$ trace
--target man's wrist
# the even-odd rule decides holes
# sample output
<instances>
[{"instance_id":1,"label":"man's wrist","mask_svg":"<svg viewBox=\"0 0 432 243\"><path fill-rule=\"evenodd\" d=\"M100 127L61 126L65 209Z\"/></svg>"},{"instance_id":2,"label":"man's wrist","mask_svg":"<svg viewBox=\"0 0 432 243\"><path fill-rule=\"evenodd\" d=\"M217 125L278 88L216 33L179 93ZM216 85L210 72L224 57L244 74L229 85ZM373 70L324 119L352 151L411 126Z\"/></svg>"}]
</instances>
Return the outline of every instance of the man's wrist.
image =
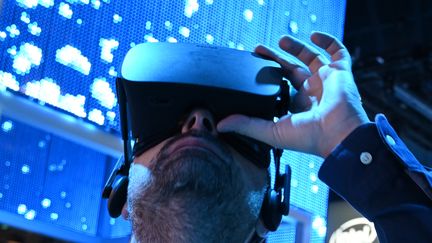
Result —
<instances>
[{"instance_id":1,"label":"man's wrist","mask_svg":"<svg viewBox=\"0 0 432 243\"><path fill-rule=\"evenodd\" d=\"M331 132L330 139L325 139L323 142L324 146L326 149L322 151L322 156L323 158L327 158L346 138L352 134L355 130L363 125L371 123L369 119L359 116L360 117L355 117L347 121L342 122L338 124L335 128L333 132Z\"/></svg>"}]
</instances>

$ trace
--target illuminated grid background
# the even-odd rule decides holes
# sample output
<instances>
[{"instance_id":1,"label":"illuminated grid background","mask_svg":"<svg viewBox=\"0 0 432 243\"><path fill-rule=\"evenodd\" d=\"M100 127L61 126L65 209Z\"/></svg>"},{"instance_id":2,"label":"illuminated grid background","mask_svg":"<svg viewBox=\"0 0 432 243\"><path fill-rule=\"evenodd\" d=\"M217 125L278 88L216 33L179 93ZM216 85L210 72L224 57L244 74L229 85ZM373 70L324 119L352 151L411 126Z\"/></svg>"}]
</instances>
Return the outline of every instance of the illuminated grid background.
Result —
<instances>
[{"instance_id":1,"label":"illuminated grid background","mask_svg":"<svg viewBox=\"0 0 432 243\"><path fill-rule=\"evenodd\" d=\"M0 90L6 88L20 95L26 95L43 105L50 105L100 125L104 129L118 134L118 119L114 83L123 57L129 48L136 43L159 41L204 43L251 51L258 42L275 47L280 35L290 34L306 40L312 30L325 31L342 38L345 7L345 0L322 1L318 0L292 0L288 1L252 0L246 1L214 0L198 1L194 0L156 1L128 0L7 0L0 2ZM1 120L0 141L0 208L9 212L17 213L28 219L46 221L90 235L107 237L124 235L128 227L121 226L109 218L99 197L104 177L113 160L107 156L11 120L3 116ZM323 242L326 222L328 189L316 179L320 160L313 157L285 151L283 162L289 162L293 169L291 204L311 213L315 219L311 238L313 242ZM291 241L296 234L286 234L286 240Z\"/></svg>"}]
</instances>

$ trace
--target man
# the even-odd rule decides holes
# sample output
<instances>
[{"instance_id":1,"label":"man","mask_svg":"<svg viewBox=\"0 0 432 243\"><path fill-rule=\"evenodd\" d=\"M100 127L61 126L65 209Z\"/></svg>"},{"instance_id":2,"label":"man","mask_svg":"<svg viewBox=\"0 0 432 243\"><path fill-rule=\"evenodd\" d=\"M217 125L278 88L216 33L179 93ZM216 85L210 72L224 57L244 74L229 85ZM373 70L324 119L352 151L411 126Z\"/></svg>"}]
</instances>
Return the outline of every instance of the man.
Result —
<instances>
[{"instance_id":1,"label":"man","mask_svg":"<svg viewBox=\"0 0 432 243\"><path fill-rule=\"evenodd\" d=\"M232 131L257 139L275 147L300 151L317 155L326 159L319 171L320 178L349 202L370 220L374 222L381 242L429 242L432 238L432 227L427 224L432 217L432 176L409 152L388 124L384 116L377 116L375 123L370 122L361 104L361 100L352 76L350 55L341 42L328 34L316 32L311 35L311 41L331 55L330 61L312 47L292 37L282 37L279 43L281 49L296 57L301 63L293 63L283 58L276 52L264 46L258 46L255 51L279 63L297 92L292 99L291 112L276 122L238 115L233 115L219 122L214 120L210 112L199 107L191 112L181 124L181 130L178 135L167 139L136 157L131 168L128 192L128 209L133 228L134 240L141 242L244 242L254 232L268 179L267 171L258 168L217 137L222 133Z\"/></svg>"},{"instance_id":2,"label":"man","mask_svg":"<svg viewBox=\"0 0 432 243\"><path fill-rule=\"evenodd\" d=\"M260 169L217 138L216 124L208 111L201 109L192 111L182 127L181 134L170 138L147 151L135 159L135 164L131 172L129 191L129 203L135 238L142 242L242 242L253 232L258 216L267 184L267 171ZM136 164L145 166L139 168Z\"/></svg>"}]
</instances>

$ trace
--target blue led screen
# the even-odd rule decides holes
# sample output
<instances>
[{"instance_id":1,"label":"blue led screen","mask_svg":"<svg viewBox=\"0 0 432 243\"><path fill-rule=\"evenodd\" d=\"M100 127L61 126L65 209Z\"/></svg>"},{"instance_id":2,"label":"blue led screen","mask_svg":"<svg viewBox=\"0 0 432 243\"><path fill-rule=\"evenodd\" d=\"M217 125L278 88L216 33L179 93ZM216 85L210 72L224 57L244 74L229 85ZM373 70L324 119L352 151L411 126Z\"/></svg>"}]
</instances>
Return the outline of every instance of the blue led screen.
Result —
<instances>
[{"instance_id":1,"label":"blue led screen","mask_svg":"<svg viewBox=\"0 0 432 243\"><path fill-rule=\"evenodd\" d=\"M1 50L0 73L0 85L35 98L46 104L50 104L73 114L109 128L119 129L114 80L119 74L122 59L129 48L137 43L158 41L204 43L252 51L257 42L275 46L281 35L290 33L306 40L311 30L322 30L341 37L343 28L345 1L337 0L323 2L318 0L278 1L253 0L245 1L213 0L200 1L192 0L175 1L107 0L10 0L0 2L0 44Z\"/></svg>"},{"instance_id":2,"label":"blue led screen","mask_svg":"<svg viewBox=\"0 0 432 243\"><path fill-rule=\"evenodd\" d=\"M106 217L106 203L102 201L101 191L106 178L107 170L111 168L116 160L99 152L90 149L85 146L75 143L9 118L3 115L0 120L0 187L0 209L9 214L1 214L0 222L11 222L10 213L16 214L27 220L26 224L20 226L26 228L29 224L40 221L45 228L49 224L56 225L56 229L48 234L61 237L62 232L58 229L66 229L87 236L105 236L105 238L128 235L130 228L128 223L121 219L115 220ZM49 233L44 229L37 229L38 232ZM75 239L79 241L79 234L76 234ZM122 233L115 232L120 229Z\"/></svg>"},{"instance_id":3,"label":"blue led screen","mask_svg":"<svg viewBox=\"0 0 432 243\"><path fill-rule=\"evenodd\" d=\"M258 42L275 48L281 35L288 34L307 40L312 30L325 31L342 38L345 9L345 0L293 0L288 1L266 0L200 0L152 1L130 0L0 0L0 91L5 89L20 96L27 96L42 105L46 105L99 125L103 129L116 133L119 129L118 112L114 81L119 74L122 59L127 51L138 42L178 42L203 43L251 51ZM61 150L68 141L28 127L17 125L13 127L24 134L26 139L4 137L9 125L17 123L6 117L1 117L1 129L0 176L0 209L30 218L35 210L34 221L44 221L88 235L108 237L125 236L129 230L127 226L115 228L115 222L107 216L104 203L100 198L100 191L107 172L115 159L83 147L93 163L80 169L80 176L70 172L62 172L62 185L56 184L59 180L51 169L68 168L73 171L74 161L85 161L83 157L73 159L72 150ZM314 222L311 238L312 242L323 242L326 222L328 189L316 178L321 160L307 155L286 151L281 162L291 164L293 172L291 202L293 206L303 209L312 215ZM82 198L75 196L69 202L72 206L68 209L62 193L65 189L71 190L66 196L79 195L79 186L88 189ZM101 169L100 175L91 175L95 168ZM82 205L87 215L83 216L77 205ZM38 146L44 143L50 147L49 151ZM50 202L46 198L51 201L50 211L43 207ZM65 220L65 216L69 211L71 219ZM16 183L26 185L20 190ZM64 157L71 158L62 163ZM58 199L62 204L53 203Z\"/></svg>"}]
</instances>

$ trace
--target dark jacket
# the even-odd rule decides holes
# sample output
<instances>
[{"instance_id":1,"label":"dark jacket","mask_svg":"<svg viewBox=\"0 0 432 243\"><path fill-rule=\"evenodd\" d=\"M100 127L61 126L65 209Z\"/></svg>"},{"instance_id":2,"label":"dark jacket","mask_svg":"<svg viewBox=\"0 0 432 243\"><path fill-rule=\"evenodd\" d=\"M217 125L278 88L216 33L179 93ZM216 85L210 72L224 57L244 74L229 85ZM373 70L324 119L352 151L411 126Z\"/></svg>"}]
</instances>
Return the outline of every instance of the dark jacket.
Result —
<instances>
[{"instance_id":1,"label":"dark jacket","mask_svg":"<svg viewBox=\"0 0 432 243\"><path fill-rule=\"evenodd\" d=\"M383 115L377 115L374 123L363 125L352 132L331 154L324 162L319 171L319 177L332 189L347 201L369 220L375 224L380 243L407 242L432 242L432 171L422 166L401 140Z\"/></svg>"}]
</instances>

